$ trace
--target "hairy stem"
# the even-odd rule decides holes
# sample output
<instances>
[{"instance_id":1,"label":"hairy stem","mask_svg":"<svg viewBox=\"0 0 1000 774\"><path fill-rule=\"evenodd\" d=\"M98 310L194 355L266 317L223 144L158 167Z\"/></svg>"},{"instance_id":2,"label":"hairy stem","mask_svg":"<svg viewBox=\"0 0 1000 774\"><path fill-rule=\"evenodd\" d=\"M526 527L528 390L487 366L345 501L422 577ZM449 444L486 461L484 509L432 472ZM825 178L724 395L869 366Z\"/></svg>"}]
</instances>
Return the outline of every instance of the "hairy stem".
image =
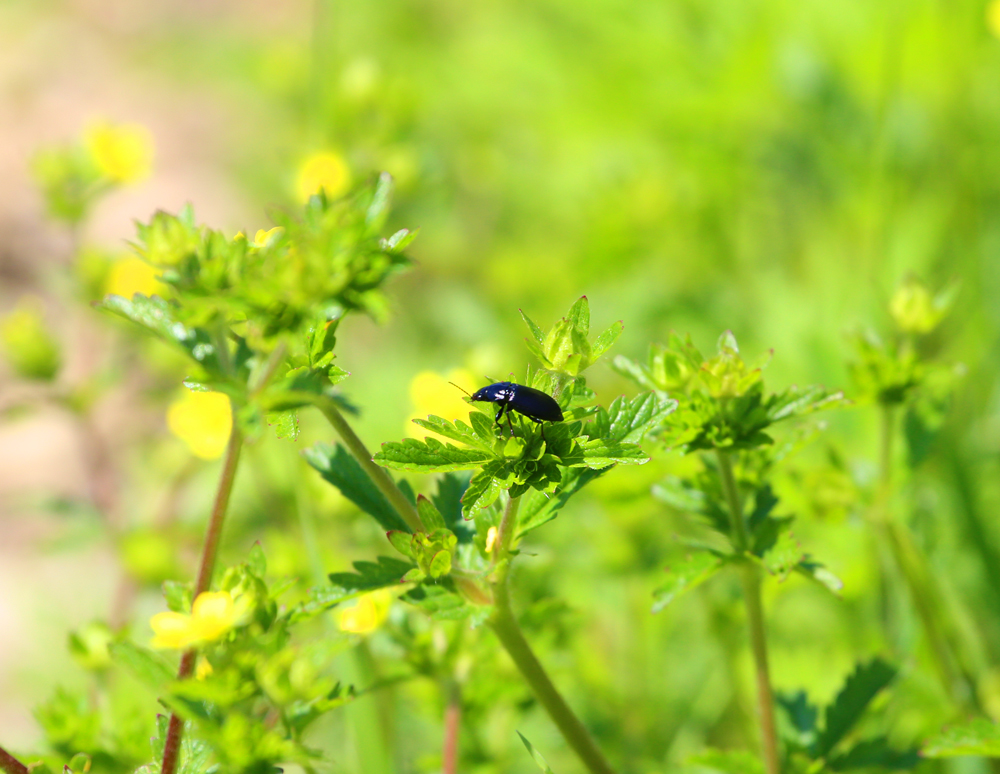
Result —
<instances>
[{"instance_id":1,"label":"hairy stem","mask_svg":"<svg viewBox=\"0 0 1000 774\"><path fill-rule=\"evenodd\" d=\"M517 514L519 509L520 497L509 498L505 506L497 532L494 549L494 563L508 557L516 530L517 522Z\"/></svg>"},{"instance_id":2,"label":"hairy stem","mask_svg":"<svg viewBox=\"0 0 1000 774\"><path fill-rule=\"evenodd\" d=\"M495 611L489 620L489 624L538 700L586 768L592 774L615 774L613 770L582 723L572 711L549 677L524 637L512 611L506 578L495 587Z\"/></svg>"},{"instance_id":3,"label":"hairy stem","mask_svg":"<svg viewBox=\"0 0 1000 774\"><path fill-rule=\"evenodd\" d=\"M567 742L591 774L615 774L586 729L554 685L525 638L513 612L509 591L510 547L513 537L519 498L511 498L505 508L494 549L496 562L492 583L495 609L488 622L525 680Z\"/></svg>"},{"instance_id":4,"label":"hairy stem","mask_svg":"<svg viewBox=\"0 0 1000 774\"><path fill-rule=\"evenodd\" d=\"M223 527L242 447L242 435L234 422L226 452L222 471L207 530L194 591L193 598L208 590L210 586ZM172 713L169 722L160 774L175 774L179 755L183 721L176 713ZM196 659L196 651L192 649L183 653L178 673L178 679L183 681L193 673Z\"/></svg>"},{"instance_id":5,"label":"hairy stem","mask_svg":"<svg viewBox=\"0 0 1000 774\"><path fill-rule=\"evenodd\" d=\"M717 453L722 487L729 507L733 546L743 557L739 569L747 615L752 650L755 664L759 718L761 728L762 750L765 767L768 774L780 774L780 762L775 721L773 693L770 680L764 616L761 602L759 569L746 555L750 547L742 505L729 453L719 449Z\"/></svg>"},{"instance_id":6,"label":"hairy stem","mask_svg":"<svg viewBox=\"0 0 1000 774\"><path fill-rule=\"evenodd\" d=\"M376 486L387 499L401 517L414 532L425 531L415 506L410 502L385 470L372 461L372 456L361 440L354 432L337 407L330 401L321 406L322 412L349 450L354 456Z\"/></svg>"},{"instance_id":7,"label":"hairy stem","mask_svg":"<svg viewBox=\"0 0 1000 774\"><path fill-rule=\"evenodd\" d=\"M0 769L7 774L29 774L29 769L20 761L0 746Z\"/></svg>"},{"instance_id":8,"label":"hairy stem","mask_svg":"<svg viewBox=\"0 0 1000 774\"><path fill-rule=\"evenodd\" d=\"M458 682L450 681L447 687L448 701L445 712L444 725L444 733L442 755L442 774L457 774L458 749L461 715L461 694Z\"/></svg>"}]
</instances>

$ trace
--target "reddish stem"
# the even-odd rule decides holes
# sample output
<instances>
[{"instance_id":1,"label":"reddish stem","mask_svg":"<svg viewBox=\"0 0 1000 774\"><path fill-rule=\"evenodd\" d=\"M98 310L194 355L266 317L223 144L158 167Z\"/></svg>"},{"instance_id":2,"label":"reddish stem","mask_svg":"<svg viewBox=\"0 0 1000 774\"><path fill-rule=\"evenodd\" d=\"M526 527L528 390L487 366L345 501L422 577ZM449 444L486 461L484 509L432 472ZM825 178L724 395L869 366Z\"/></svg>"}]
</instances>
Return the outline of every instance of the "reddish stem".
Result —
<instances>
[{"instance_id":1,"label":"reddish stem","mask_svg":"<svg viewBox=\"0 0 1000 774\"><path fill-rule=\"evenodd\" d=\"M458 746L461 716L461 696L459 686L453 682L449 687L449 698L445 713L444 724L444 733L442 763L442 774L457 774Z\"/></svg>"},{"instance_id":2,"label":"reddish stem","mask_svg":"<svg viewBox=\"0 0 1000 774\"><path fill-rule=\"evenodd\" d=\"M223 525L227 510L242 446L242 436L234 424L228 444L224 465L206 535L193 598L208 590L210 586ZM183 725L183 721L176 713L172 713L169 722L160 774L175 774L179 755ZM178 680L186 679L193 673L196 659L196 650L191 649L183 654L178 672Z\"/></svg>"},{"instance_id":3,"label":"reddish stem","mask_svg":"<svg viewBox=\"0 0 1000 774\"><path fill-rule=\"evenodd\" d=\"M7 774L29 774L29 769L24 764L5 750L4 748L0 747L0 768Z\"/></svg>"}]
</instances>

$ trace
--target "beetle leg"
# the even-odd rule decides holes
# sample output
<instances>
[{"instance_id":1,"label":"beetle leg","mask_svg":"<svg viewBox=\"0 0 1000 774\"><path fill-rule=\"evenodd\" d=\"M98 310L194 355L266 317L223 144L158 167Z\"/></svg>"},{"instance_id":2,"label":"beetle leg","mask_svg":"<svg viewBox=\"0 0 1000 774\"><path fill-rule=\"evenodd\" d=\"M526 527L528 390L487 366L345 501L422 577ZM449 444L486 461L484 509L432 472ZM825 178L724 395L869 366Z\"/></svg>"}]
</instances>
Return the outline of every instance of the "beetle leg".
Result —
<instances>
[{"instance_id":1,"label":"beetle leg","mask_svg":"<svg viewBox=\"0 0 1000 774\"><path fill-rule=\"evenodd\" d=\"M496 424L500 424L505 410L507 408L507 404L500 404L500 407L498 411L495 416L495 420Z\"/></svg>"}]
</instances>

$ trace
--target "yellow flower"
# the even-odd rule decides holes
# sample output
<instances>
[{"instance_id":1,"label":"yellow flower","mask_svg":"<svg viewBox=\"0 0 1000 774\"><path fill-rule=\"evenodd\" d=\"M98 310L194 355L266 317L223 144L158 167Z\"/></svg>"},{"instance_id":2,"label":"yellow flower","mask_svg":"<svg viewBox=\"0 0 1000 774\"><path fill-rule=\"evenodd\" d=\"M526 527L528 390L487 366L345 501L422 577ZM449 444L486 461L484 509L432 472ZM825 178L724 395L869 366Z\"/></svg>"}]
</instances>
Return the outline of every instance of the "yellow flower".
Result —
<instances>
[{"instance_id":1,"label":"yellow flower","mask_svg":"<svg viewBox=\"0 0 1000 774\"><path fill-rule=\"evenodd\" d=\"M214 672L210 662L201 656L196 663L195 674L195 678L198 680L204 680Z\"/></svg>"},{"instance_id":2,"label":"yellow flower","mask_svg":"<svg viewBox=\"0 0 1000 774\"><path fill-rule=\"evenodd\" d=\"M229 592L203 592L194 601L191 615L173 612L160 613L153 616L150 623L155 635L151 643L154 648L183 649L204 644L218 640L241 622L249 611L249 601L244 596L235 601Z\"/></svg>"},{"instance_id":3,"label":"yellow flower","mask_svg":"<svg viewBox=\"0 0 1000 774\"><path fill-rule=\"evenodd\" d=\"M491 553L496 541L498 530L496 526L491 526L488 531L485 546L486 553Z\"/></svg>"},{"instance_id":4,"label":"yellow flower","mask_svg":"<svg viewBox=\"0 0 1000 774\"><path fill-rule=\"evenodd\" d=\"M126 184L136 182L149 176L152 167L153 147L152 135L146 127L138 124L122 124L116 126L106 122L92 124L84 133L84 144L99 172L113 182Z\"/></svg>"},{"instance_id":5,"label":"yellow flower","mask_svg":"<svg viewBox=\"0 0 1000 774\"><path fill-rule=\"evenodd\" d=\"M368 634L375 630L386 620L391 605L392 597L388 591L382 589L363 596L352 606L342 609L337 616L338 626L343 631L358 634Z\"/></svg>"},{"instance_id":6,"label":"yellow flower","mask_svg":"<svg viewBox=\"0 0 1000 774\"><path fill-rule=\"evenodd\" d=\"M167 424L171 432L186 443L194 455L202 459L210 460L219 458L223 454L229 438L232 427L232 411L229 398L225 394L216 392L186 391L168 407Z\"/></svg>"},{"instance_id":7,"label":"yellow flower","mask_svg":"<svg viewBox=\"0 0 1000 774\"><path fill-rule=\"evenodd\" d=\"M324 189L328 198L336 198L347 192L351 183L351 174L346 162L339 154L330 151L317 153L307 158L299 169L296 185L296 192L300 201L305 202L313 195Z\"/></svg>"},{"instance_id":8,"label":"yellow flower","mask_svg":"<svg viewBox=\"0 0 1000 774\"><path fill-rule=\"evenodd\" d=\"M434 434L411 422L413 418L423 419L432 414L450 420L461 419L467 423L471 408L464 400L465 396L454 384L471 394L476 388L476 382L468 369L455 369L444 376L432 371L422 371L413 378L410 385L410 396L415 408L414 412L407 420L406 435L416 438L423 438Z\"/></svg>"},{"instance_id":9,"label":"yellow flower","mask_svg":"<svg viewBox=\"0 0 1000 774\"><path fill-rule=\"evenodd\" d=\"M995 37L1000 38L1000 0L992 0L986 7L986 21L988 29Z\"/></svg>"},{"instance_id":10,"label":"yellow flower","mask_svg":"<svg viewBox=\"0 0 1000 774\"><path fill-rule=\"evenodd\" d=\"M148 296L156 294L165 294L166 286L158 280L159 271L137 257L127 257L115 262L112 266L108 274L105 285L105 293L117 295L131 299L134 294L138 293Z\"/></svg>"},{"instance_id":11,"label":"yellow flower","mask_svg":"<svg viewBox=\"0 0 1000 774\"><path fill-rule=\"evenodd\" d=\"M284 233L283 227L277 226L267 230L259 229L256 233L253 241L252 246L260 248L266 246L268 242L276 240ZM236 236L243 236L241 233Z\"/></svg>"}]
</instances>

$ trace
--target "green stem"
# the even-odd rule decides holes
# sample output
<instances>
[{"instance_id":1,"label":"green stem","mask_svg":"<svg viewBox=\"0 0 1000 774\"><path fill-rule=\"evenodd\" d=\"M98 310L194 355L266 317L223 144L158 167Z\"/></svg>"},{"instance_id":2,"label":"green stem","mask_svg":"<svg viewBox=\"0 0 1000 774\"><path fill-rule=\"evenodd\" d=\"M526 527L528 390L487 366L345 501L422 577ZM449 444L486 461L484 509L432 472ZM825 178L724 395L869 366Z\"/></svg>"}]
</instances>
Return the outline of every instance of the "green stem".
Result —
<instances>
[{"instance_id":1,"label":"green stem","mask_svg":"<svg viewBox=\"0 0 1000 774\"><path fill-rule=\"evenodd\" d=\"M29 774L29 769L20 761L0 746L0 769L8 774Z\"/></svg>"},{"instance_id":2,"label":"green stem","mask_svg":"<svg viewBox=\"0 0 1000 774\"><path fill-rule=\"evenodd\" d=\"M572 711L547 674L526 640L514 614L511 603L508 580L510 567L510 545L513 541L519 498L510 498L500 523L495 548L495 566L492 583L495 609L488 622L536 697L571 747L591 774L615 774L613 770L582 723Z\"/></svg>"},{"instance_id":3,"label":"green stem","mask_svg":"<svg viewBox=\"0 0 1000 774\"><path fill-rule=\"evenodd\" d=\"M774 703L769 671L769 665L764 618L760 592L761 581L758 567L748 555L750 545L742 506L729 452L717 450L721 483L729 507L733 546L741 557L739 570L748 619L751 644L755 665L759 716L764 764L768 774L780 774L780 762L774 712Z\"/></svg>"},{"instance_id":4,"label":"green stem","mask_svg":"<svg viewBox=\"0 0 1000 774\"><path fill-rule=\"evenodd\" d=\"M234 418L234 422L226 452L222 471L207 530L193 595L193 599L209 589L215 565L219 544L243 444L241 435ZM179 757L183 720L176 713L172 713L169 721L160 774L175 774ZM184 651L178 672L178 680L186 679L193 673L196 659L196 650Z\"/></svg>"},{"instance_id":5,"label":"green stem","mask_svg":"<svg viewBox=\"0 0 1000 774\"><path fill-rule=\"evenodd\" d=\"M337 407L331 402L327 402L320 407L322 412L351 452L376 486L388 500L400 516L415 533L425 531L415 506L410 502L385 470L373 462L372 456L361 440L354 432Z\"/></svg>"},{"instance_id":6,"label":"green stem","mask_svg":"<svg viewBox=\"0 0 1000 774\"><path fill-rule=\"evenodd\" d=\"M505 579L495 587L495 611L489 620L489 624L538 700L586 768L592 774L615 774L613 770L586 729L570 708L552 682L526 640L514 616Z\"/></svg>"},{"instance_id":7,"label":"green stem","mask_svg":"<svg viewBox=\"0 0 1000 774\"><path fill-rule=\"evenodd\" d=\"M892 466L896 419L894 406L883 405L881 409L880 438L880 464L879 487L872 515L872 522L879 539L888 549L907 588L928 642L938 676L946 690L956 703L979 714L986 714L979 696L978 685L971 671L964 662L962 647L951 628L950 615L933 575L907 527L894 517L890 503L892 492Z\"/></svg>"},{"instance_id":8,"label":"green stem","mask_svg":"<svg viewBox=\"0 0 1000 774\"><path fill-rule=\"evenodd\" d=\"M520 497L508 498L497 532L493 553L494 564L503 559L508 558L511 546L513 542L517 523L517 514L519 509Z\"/></svg>"}]
</instances>

